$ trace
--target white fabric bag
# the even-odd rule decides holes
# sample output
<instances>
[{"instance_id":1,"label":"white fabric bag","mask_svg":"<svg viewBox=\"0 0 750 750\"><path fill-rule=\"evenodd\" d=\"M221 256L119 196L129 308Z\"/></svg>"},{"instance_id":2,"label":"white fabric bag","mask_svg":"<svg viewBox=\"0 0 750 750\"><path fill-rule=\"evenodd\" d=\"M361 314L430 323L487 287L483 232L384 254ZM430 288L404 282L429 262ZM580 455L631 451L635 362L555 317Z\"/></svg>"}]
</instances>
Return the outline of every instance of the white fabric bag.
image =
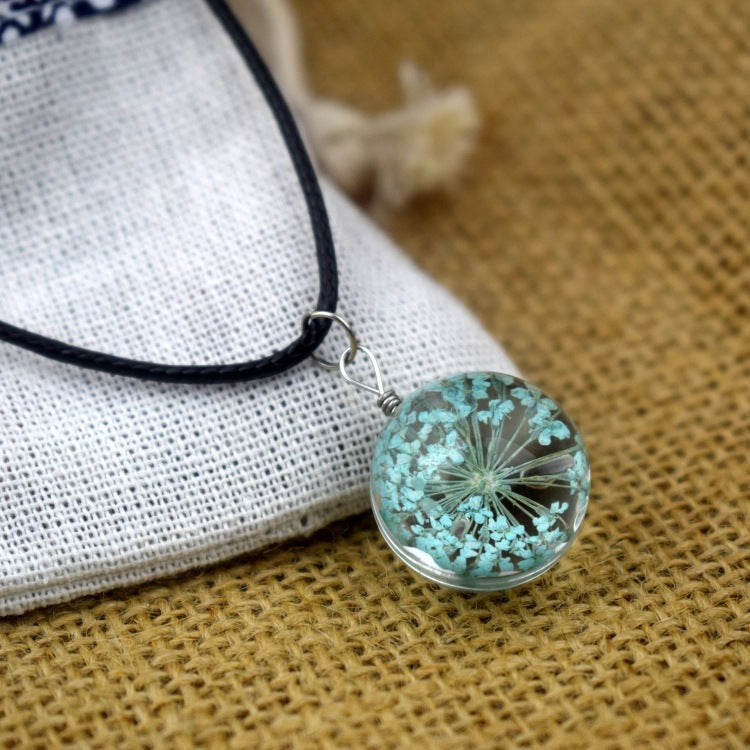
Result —
<instances>
[{"instance_id":1,"label":"white fabric bag","mask_svg":"<svg viewBox=\"0 0 750 750\"><path fill-rule=\"evenodd\" d=\"M253 77L217 20L202 0L147 0L121 11L46 29L0 46L0 319L81 346L134 358L179 364L219 363L252 359L292 341L317 296L318 278L309 219L297 179L275 121ZM0 343L0 508L0 613L8 614L208 563L313 530L366 507L370 453L385 420L369 396L309 362L271 380L232 386L168 385L114 377L55 362ZM323 183L341 270L340 311L381 359L387 384L403 395L431 378L464 370L487 369L514 372L514 366L462 305L413 266L374 225L334 189ZM344 345L334 329L322 349L330 356Z\"/></svg>"}]
</instances>

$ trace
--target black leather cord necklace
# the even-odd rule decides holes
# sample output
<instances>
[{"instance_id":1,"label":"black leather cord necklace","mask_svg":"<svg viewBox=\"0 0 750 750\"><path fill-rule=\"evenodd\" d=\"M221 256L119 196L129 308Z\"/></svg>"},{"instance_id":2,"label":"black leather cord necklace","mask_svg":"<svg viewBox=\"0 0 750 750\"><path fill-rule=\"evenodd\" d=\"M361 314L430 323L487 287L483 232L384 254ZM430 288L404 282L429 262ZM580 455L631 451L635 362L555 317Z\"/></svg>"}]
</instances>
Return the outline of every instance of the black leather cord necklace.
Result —
<instances>
[{"instance_id":1,"label":"black leather cord necklace","mask_svg":"<svg viewBox=\"0 0 750 750\"><path fill-rule=\"evenodd\" d=\"M378 439L373 457L370 488L374 516L384 537L397 556L413 570L436 583L468 591L489 591L513 587L536 578L555 564L574 541L582 523L589 495L589 463L580 433L560 406L534 386L515 376L490 372L471 372L448 376L420 387L403 402L393 391L385 388L376 356L357 337L349 323L337 314L337 267L329 223L318 182L289 110L263 61L223 0L206 0L253 74L279 126L303 192L313 231L320 282L317 306L303 318L301 335L282 349L252 361L224 365L178 366L133 360L73 346L0 322L0 339L61 362L123 376L175 383L207 384L259 380L282 372L310 358L325 369L337 370L345 380L377 396L377 406L391 418ZM334 321L348 335L348 344L335 362L323 359L314 353ZM374 384L363 383L352 375L351 366L357 356L368 360L374 374Z\"/></svg>"},{"instance_id":2,"label":"black leather cord necklace","mask_svg":"<svg viewBox=\"0 0 750 750\"><path fill-rule=\"evenodd\" d=\"M331 326L331 320L321 316L309 320L298 337L286 346L258 359L237 363L218 365L171 365L130 359L71 345L0 321L0 340L61 362L117 375L155 381L192 384L215 384L257 380L273 376L299 364L310 356L324 339ZM338 294L338 278L335 251L326 209L315 173L291 113L266 65L230 10L224 0L206 0L247 64L273 113L288 150L304 196L313 232L320 285L315 309L335 313Z\"/></svg>"}]
</instances>

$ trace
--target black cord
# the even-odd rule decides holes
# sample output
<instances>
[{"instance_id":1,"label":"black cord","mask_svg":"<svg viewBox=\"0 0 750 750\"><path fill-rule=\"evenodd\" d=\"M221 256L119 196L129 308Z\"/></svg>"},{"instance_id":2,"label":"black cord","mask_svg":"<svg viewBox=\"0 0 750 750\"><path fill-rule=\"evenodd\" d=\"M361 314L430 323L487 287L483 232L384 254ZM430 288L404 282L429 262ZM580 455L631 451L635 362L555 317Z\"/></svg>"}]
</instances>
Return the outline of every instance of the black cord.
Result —
<instances>
[{"instance_id":1,"label":"black cord","mask_svg":"<svg viewBox=\"0 0 750 750\"><path fill-rule=\"evenodd\" d=\"M245 362L220 365L170 365L129 359L70 345L0 321L0 340L23 348L52 359L85 368L128 377L165 382L197 384L229 383L267 378L282 372L302 362L321 344L331 325L330 320L316 319L311 322L300 336L285 347L261 358ZM290 111L268 69L250 40L224 0L205 0L251 70L274 115L292 160L306 203L313 231L320 283L319 295L314 309L335 312L338 293L338 278L335 254L327 213L316 176Z\"/></svg>"}]
</instances>

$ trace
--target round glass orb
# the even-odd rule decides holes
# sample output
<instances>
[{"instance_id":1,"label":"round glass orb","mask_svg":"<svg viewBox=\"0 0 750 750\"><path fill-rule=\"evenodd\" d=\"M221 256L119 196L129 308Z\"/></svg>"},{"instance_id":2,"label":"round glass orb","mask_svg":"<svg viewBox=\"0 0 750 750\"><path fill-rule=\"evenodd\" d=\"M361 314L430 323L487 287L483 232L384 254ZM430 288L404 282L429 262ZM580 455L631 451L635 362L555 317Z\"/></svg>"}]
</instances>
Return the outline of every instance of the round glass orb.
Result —
<instances>
[{"instance_id":1,"label":"round glass orb","mask_svg":"<svg viewBox=\"0 0 750 750\"><path fill-rule=\"evenodd\" d=\"M487 591L511 588L539 576L557 562L576 537L584 517L589 492L589 463L583 442L574 424L559 405L530 383L514 376L487 372L459 374L431 382L409 395L378 438L371 475L371 496L375 518L384 537L398 557L415 571L438 584L469 591Z\"/></svg>"}]
</instances>

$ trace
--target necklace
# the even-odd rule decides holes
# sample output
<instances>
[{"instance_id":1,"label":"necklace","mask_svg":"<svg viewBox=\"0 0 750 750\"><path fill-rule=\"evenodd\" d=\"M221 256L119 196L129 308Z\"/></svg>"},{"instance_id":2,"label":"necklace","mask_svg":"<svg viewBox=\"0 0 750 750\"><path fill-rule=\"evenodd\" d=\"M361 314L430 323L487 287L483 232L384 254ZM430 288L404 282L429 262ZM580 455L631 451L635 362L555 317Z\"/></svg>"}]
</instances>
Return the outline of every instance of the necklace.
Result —
<instances>
[{"instance_id":1,"label":"necklace","mask_svg":"<svg viewBox=\"0 0 750 750\"><path fill-rule=\"evenodd\" d=\"M579 432L561 408L534 386L519 378L499 373L473 372L454 375L426 384L403 400L385 387L376 355L358 339L352 326L337 313L338 277L334 247L322 193L290 112L261 58L222 0L206 0L253 74L278 124L300 184L312 226L320 284L315 308L302 319L300 336L278 350L254 360L222 365L170 365L129 359L70 345L0 321L0 340L65 363L122 376L173 383L207 384L251 381L271 377L311 359L325 369L336 371L349 383L375 395L377 405L389 419L375 446L370 485L373 510L379 529L397 556L412 569L436 583L473 592L508 588L535 578L554 564L576 538L585 511L589 487L589 464ZM323 359L316 351L334 324L347 335L347 345L335 360ZM354 361L371 365L373 382L364 382L354 375Z\"/></svg>"}]
</instances>

